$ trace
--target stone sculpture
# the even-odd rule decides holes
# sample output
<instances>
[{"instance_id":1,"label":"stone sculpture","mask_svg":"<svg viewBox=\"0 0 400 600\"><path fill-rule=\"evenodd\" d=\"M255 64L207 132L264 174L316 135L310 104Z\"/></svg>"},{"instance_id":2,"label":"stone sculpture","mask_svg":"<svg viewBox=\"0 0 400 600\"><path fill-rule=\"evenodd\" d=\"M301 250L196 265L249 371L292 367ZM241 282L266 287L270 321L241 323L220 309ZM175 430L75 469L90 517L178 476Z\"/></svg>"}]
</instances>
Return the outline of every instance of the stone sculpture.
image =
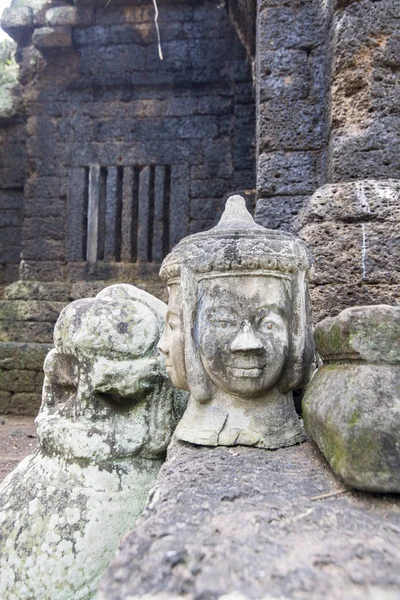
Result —
<instances>
[{"instance_id":1,"label":"stone sculpture","mask_svg":"<svg viewBox=\"0 0 400 600\"><path fill-rule=\"evenodd\" d=\"M307 282L310 260L304 244L291 234L266 229L256 224L246 209L244 199L234 195L228 200L219 224L208 232L198 233L183 239L164 260L159 274L169 287L169 298L166 328L158 346L166 358L166 368L174 384L191 392L187 409L176 430L177 437L183 441L210 446L240 444L274 449L303 441L303 430L293 405L292 390L307 381L314 356Z\"/></svg>"},{"instance_id":2,"label":"stone sculpture","mask_svg":"<svg viewBox=\"0 0 400 600\"><path fill-rule=\"evenodd\" d=\"M97 581L115 552L120 536L132 527L144 507L148 491L153 485L175 426L183 411L184 395L171 386L156 347L164 324L166 305L150 295L130 285L115 285L105 289L94 298L75 301L63 310L57 322L54 334L55 347L46 357L42 407L36 421L40 449L22 462L5 480L0 488L0 598L7 599L74 600L91 598L95 592Z\"/></svg>"},{"instance_id":3,"label":"stone sculpture","mask_svg":"<svg viewBox=\"0 0 400 600\"><path fill-rule=\"evenodd\" d=\"M307 388L303 401L303 415L307 430L328 461L334 472L348 485L361 490L376 492L400 492L400 447L399 440L400 416L400 307L378 305L347 308L335 317L326 318L316 326L315 337L317 348L325 364L318 370Z\"/></svg>"}]
</instances>

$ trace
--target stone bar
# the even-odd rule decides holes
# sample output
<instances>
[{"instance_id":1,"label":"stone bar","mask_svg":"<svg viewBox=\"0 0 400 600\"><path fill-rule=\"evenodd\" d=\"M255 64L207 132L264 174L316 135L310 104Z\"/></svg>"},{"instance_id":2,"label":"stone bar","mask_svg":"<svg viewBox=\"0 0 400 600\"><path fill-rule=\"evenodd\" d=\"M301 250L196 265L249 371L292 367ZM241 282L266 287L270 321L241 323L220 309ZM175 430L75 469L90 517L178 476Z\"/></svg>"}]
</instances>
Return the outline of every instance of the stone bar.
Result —
<instances>
[{"instance_id":1,"label":"stone bar","mask_svg":"<svg viewBox=\"0 0 400 600\"><path fill-rule=\"evenodd\" d=\"M212 600L223 598L257 599L288 598L305 599L326 597L332 600L371 598L396 598L400 584L399 559L400 499L392 496L375 497L360 493L343 492L344 488L333 476L311 443L270 451L246 447L198 447L176 442L170 449L167 461L161 469L153 498L132 532L125 536L120 544L120 551L101 581L98 600L154 600L206 598Z\"/></svg>"},{"instance_id":2,"label":"stone bar","mask_svg":"<svg viewBox=\"0 0 400 600\"><path fill-rule=\"evenodd\" d=\"M166 195L167 191L165 186L166 180L166 166L155 166L154 187L154 211L153 230L152 257L154 262L161 262L164 257L163 254L163 246L164 226L168 224L168 215L163 215L166 208Z\"/></svg>"},{"instance_id":3,"label":"stone bar","mask_svg":"<svg viewBox=\"0 0 400 600\"><path fill-rule=\"evenodd\" d=\"M67 259L71 261L75 261L84 260L85 256L84 240L85 236L83 229L84 220L83 217L85 211L86 179L85 168L71 168L69 174L69 197L67 223L67 232L66 255Z\"/></svg>"},{"instance_id":4,"label":"stone bar","mask_svg":"<svg viewBox=\"0 0 400 600\"><path fill-rule=\"evenodd\" d=\"M122 215L121 232L122 236L121 259L123 261L129 262L133 259L132 254L133 242L132 237L133 233L132 228L132 220L133 222L132 211L134 210L133 203L134 167L125 167L123 173L122 196Z\"/></svg>"},{"instance_id":5,"label":"stone bar","mask_svg":"<svg viewBox=\"0 0 400 600\"><path fill-rule=\"evenodd\" d=\"M105 261L116 261L116 249L117 225L118 217L117 213L118 209L118 173L116 167L110 167L107 174L106 195L106 220L105 243Z\"/></svg>"},{"instance_id":6,"label":"stone bar","mask_svg":"<svg viewBox=\"0 0 400 600\"><path fill-rule=\"evenodd\" d=\"M87 235L87 249L86 258L89 263L95 263L98 257L99 233L99 215L100 193L100 167L97 165L90 165L89 174L88 212Z\"/></svg>"},{"instance_id":7,"label":"stone bar","mask_svg":"<svg viewBox=\"0 0 400 600\"><path fill-rule=\"evenodd\" d=\"M150 167L148 166L142 168L139 177L139 191L138 214L138 260L142 262L148 261L149 247L149 242L148 235L150 223L149 222L150 185Z\"/></svg>"}]
</instances>

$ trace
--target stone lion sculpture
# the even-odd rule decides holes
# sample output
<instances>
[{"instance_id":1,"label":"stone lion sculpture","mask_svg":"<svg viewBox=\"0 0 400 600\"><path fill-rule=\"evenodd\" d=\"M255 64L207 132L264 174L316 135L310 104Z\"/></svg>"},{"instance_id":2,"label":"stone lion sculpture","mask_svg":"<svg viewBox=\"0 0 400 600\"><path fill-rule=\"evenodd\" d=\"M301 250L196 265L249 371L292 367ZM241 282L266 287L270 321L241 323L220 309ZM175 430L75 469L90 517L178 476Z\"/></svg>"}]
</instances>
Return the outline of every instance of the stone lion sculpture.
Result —
<instances>
[{"instance_id":1,"label":"stone lion sculpture","mask_svg":"<svg viewBox=\"0 0 400 600\"><path fill-rule=\"evenodd\" d=\"M162 332L166 311L165 304L131 285L114 285L105 289L94 298L74 301L62 311L56 325L54 335L55 348L48 354L44 364L45 378L42 404L36 423L40 448L24 460L4 481L0 488L0 595L2 599L79 600L93 597L98 579L114 554L120 537L133 526L144 507L147 496L163 461L168 443L184 408L185 394L172 387L157 350L157 343Z\"/></svg>"}]
</instances>

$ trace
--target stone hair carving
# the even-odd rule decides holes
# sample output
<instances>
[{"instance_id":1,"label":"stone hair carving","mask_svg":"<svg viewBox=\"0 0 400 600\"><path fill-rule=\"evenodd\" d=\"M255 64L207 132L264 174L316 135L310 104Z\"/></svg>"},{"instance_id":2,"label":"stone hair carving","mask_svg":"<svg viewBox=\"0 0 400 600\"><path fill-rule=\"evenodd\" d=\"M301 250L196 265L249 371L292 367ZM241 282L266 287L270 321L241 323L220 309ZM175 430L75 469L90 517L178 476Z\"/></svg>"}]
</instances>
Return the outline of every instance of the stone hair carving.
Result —
<instances>
[{"instance_id":1,"label":"stone hair carving","mask_svg":"<svg viewBox=\"0 0 400 600\"><path fill-rule=\"evenodd\" d=\"M160 273L170 291L166 329L159 345L166 358L167 370L176 386L191 391L188 407L176 433L181 440L208 445L224 445L243 444L269 448L293 444L303 439L302 428L293 407L291 390L304 384L308 379L314 355L307 280L310 263L308 252L302 242L289 233L268 230L254 223L240 195L229 198L219 224L210 231L192 235L182 240L164 260Z\"/></svg>"},{"instance_id":2,"label":"stone hair carving","mask_svg":"<svg viewBox=\"0 0 400 600\"><path fill-rule=\"evenodd\" d=\"M21 463L0 486L0 524L2 535L0 546L0 597L63 600L92 598L98 579L114 554L121 535L131 528L144 507L148 491L153 485L175 426L183 411L186 394L174 389L166 375L157 347L166 314L165 304L131 285L116 285L105 289L94 298L75 301L63 310L57 322L54 335L55 347L46 357L42 407L36 421L40 449Z\"/></svg>"}]
</instances>

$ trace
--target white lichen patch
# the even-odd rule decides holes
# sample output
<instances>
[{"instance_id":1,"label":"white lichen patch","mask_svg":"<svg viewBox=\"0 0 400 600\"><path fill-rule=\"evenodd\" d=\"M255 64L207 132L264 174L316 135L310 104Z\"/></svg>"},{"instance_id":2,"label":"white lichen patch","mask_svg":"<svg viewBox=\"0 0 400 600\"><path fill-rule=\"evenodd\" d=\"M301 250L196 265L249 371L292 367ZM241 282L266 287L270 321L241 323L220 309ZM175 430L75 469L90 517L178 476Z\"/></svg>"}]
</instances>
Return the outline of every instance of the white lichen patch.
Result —
<instances>
[{"instance_id":1,"label":"white lichen patch","mask_svg":"<svg viewBox=\"0 0 400 600\"><path fill-rule=\"evenodd\" d=\"M156 347L165 314L165 305L134 286L112 286L97 298L74 302L63 311L56 326L55 346L46 359L42 406L36 421L40 449L21 463L4 481L0 488L0 600L87 600L95 594L98 579L115 553L119 538L132 527L142 511L164 457L171 436L184 407L184 394L174 389L167 377Z\"/></svg>"}]
</instances>

